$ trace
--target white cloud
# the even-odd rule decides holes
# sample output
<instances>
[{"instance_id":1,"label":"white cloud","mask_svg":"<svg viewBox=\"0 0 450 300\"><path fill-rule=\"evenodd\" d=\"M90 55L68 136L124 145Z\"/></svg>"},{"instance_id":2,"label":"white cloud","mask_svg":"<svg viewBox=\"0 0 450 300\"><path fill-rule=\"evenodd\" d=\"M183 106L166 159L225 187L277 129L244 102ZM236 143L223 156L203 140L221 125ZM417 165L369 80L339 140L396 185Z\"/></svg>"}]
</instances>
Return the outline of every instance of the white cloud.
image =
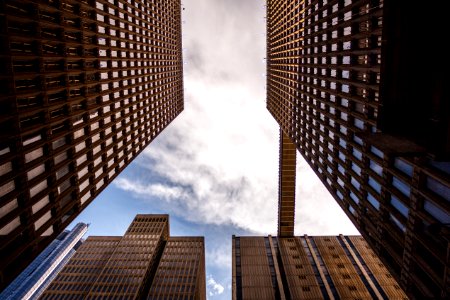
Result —
<instances>
[{"instance_id":1,"label":"white cloud","mask_svg":"<svg viewBox=\"0 0 450 300\"><path fill-rule=\"evenodd\" d=\"M224 287L214 279L210 274L207 279L207 291L209 296L213 296L222 294L224 291Z\"/></svg>"}]
</instances>

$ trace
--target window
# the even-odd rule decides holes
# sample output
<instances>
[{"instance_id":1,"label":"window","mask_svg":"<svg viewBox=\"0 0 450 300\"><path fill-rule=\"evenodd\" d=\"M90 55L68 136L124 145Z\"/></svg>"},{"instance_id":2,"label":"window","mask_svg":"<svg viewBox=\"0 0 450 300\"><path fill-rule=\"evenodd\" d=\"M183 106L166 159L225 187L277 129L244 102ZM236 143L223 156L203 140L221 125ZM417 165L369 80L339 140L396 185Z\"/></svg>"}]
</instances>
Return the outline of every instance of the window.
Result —
<instances>
[{"instance_id":1,"label":"window","mask_svg":"<svg viewBox=\"0 0 450 300\"><path fill-rule=\"evenodd\" d=\"M368 182L370 187L371 186L376 192L381 193L381 185L373 178L369 176Z\"/></svg>"},{"instance_id":2,"label":"window","mask_svg":"<svg viewBox=\"0 0 450 300\"><path fill-rule=\"evenodd\" d=\"M354 187L359 190L360 188L360 183L353 177L351 177L351 182Z\"/></svg>"},{"instance_id":3,"label":"window","mask_svg":"<svg viewBox=\"0 0 450 300\"><path fill-rule=\"evenodd\" d=\"M446 224L450 223L450 215L441 208L440 208L436 205L428 200L425 200L424 203L424 210L426 211L432 216L440 222L444 224Z\"/></svg>"},{"instance_id":4,"label":"window","mask_svg":"<svg viewBox=\"0 0 450 300\"><path fill-rule=\"evenodd\" d=\"M393 186L396 188L406 196L409 197L410 195L410 186L405 183L399 179L397 177L393 176L392 181Z\"/></svg>"},{"instance_id":5,"label":"window","mask_svg":"<svg viewBox=\"0 0 450 300\"><path fill-rule=\"evenodd\" d=\"M446 186L440 182L433 178L427 176L426 179L426 184L427 188L443 198L448 201L450 201L450 187Z\"/></svg>"},{"instance_id":6,"label":"window","mask_svg":"<svg viewBox=\"0 0 450 300\"><path fill-rule=\"evenodd\" d=\"M35 229L36 230L37 230L49 220L50 220L51 216L51 211L49 211L46 213L40 218L36 221L34 225Z\"/></svg>"},{"instance_id":7,"label":"window","mask_svg":"<svg viewBox=\"0 0 450 300\"><path fill-rule=\"evenodd\" d=\"M383 152L377 148L373 146L372 145L370 149L372 153L381 158L385 157L384 156Z\"/></svg>"},{"instance_id":8,"label":"window","mask_svg":"<svg viewBox=\"0 0 450 300\"><path fill-rule=\"evenodd\" d=\"M25 162L27 163L38 158L43 156L43 150L41 147L30 152L25 154Z\"/></svg>"},{"instance_id":9,"label":"window","mask_svg":"<svg viewBox=\"0 0 450 300\"><path fill-rule=\"evenodd\" d=\"M354 202L358 204L359 202L359 200L357 196L352 192L350 192L350 196L354 201Z\"/></svg>"},{"instance_id":10,"label":"window","mask_svg":"<svg viewBox=\"0 0 450 300\"><path fill-rule=\"evenodd\" d=\"M391 202L392 206L396 208L403 216L408 217L408 211L409 211L405 204L398 199L398 198L393 195L391 195Z\"/></svg>"},{"instance_id":11,"label":"window","mask_svg":"<svg viewBox=\"0 0 450 300\"><path fill-rule=\"evenodd\" d=\"M359 175L361 175L361 169L356 163L352 162L352 170Z\"/></svg>"},{"instance_id":12,"label":"window","mask_svg":"<svg viewBox=\"0 0 450 300\"><path fill-rule=\"evenodd\" d=\"M354 124L357 128L362 129L364 129L364 122L362 120L355 118L354 120Z\"/></svg>"},{"instance_id":13,"label":"window","mask_svg":"<svg viewBox=\"0 0 450 300\"><path fill-rule=\"evenodd\" d=\"M7 203L0 207L0 218L1 218L6 215L12 211L19 206L18 205L17 199L13 199L13 200Z\"/></svg>"},{"instance_id":14,"label":"window","mask_svg":"<svg viewBox=\"0 0 450 300\"><path fill-rule=\"evenodd\" d=\"M372 206L378 210L379 210L380 205L378 201L369 193L368 192L367 199Z\"/></svg>"},{"instance_id":15,"label":"window","mask_svg":"<svg viewBox=\"0 0 450 300\"><path fill-rule=\"evenodd\" d=\"M15 189L15 185L14 181L10 181L0 186L0 197L1 197L9 193Z\"/></svg>"},{"instance_id":16,"label":"window","mask_svg":"<svg viewBox=\"0 0 450 300\"><path fill-rule=\"evenodd\" d=\"M395 158L394 163L394 167L410 177L412 177L413 173L413 166L409 164L403 160L398 158Z\"/></svg>"},{"instance_id":17,"label":"window","mask_svg":"<svg viewBox=\"0 0 450 300\"><path fill-rule=\"evenodd\" d=\"M47 180L44 180L36 185L30 189L30 198L34 197L36 195L40 192L47 188Z\"/></svg>"},{"instance_id":18,"label":"window","mask_svg":"<svg viewBox=\"0 0 450 300\"><path fill-rule=\"evenodd\" d=\"M46 196L40 200L35 204L32 206L32 210L33 214L37 212L44 207L49 203L49 196Z\"/></svg>"},{"instance_id":19,"label":"window","mask_svg":"<svg viewBox=\"0 0 450 300\"><path fill-rule=\"evenodd\" d=\"M354 157L355 157L360 160L362 160L362 153L356 149L354 148L353 147L353 152L352 152Z\"/></svg>"},{"instance_id":20,"label":"window","mask_svg":"<svg viewBox=\"0 0 450 300\"><path fill-rule=\"evenodd\" d=\"M391 214L390 215L390 219L400 230L404 232L406 231L406 227L396 218Z\"/></svg>"},{"instance_id":21,"label":"window","mask_svg":"<svg viewBox=\"0 0 450 300\"><path fill-rule=\"evenodd\" d=\"M11 162L7 162L2 165L0 165L0 176L4 175L11 171L12 169L12 167Z\"/></svg>"},{"instance_id":22,"label":"window","mask_svg":"<svg viewBox=\"0 0 450 300\"><path fill-rule=\"evenodd\" d=\"M20 222L20 218L18 217L14 219L9 223L2 228L0 228L0 235L7 235L15 229L21 224Z\"/></svg>"},{"instance_id":23,"label":"window","mask_svg":"<svg viewBox=\"0 0 450 300\"><path fill-rule=\"evenodd\" d=\"M381 166L375 162L371 160L370 161L370 169L380 176L382 176L382 174L383 170Z\"/></svg>"}]
</instances>

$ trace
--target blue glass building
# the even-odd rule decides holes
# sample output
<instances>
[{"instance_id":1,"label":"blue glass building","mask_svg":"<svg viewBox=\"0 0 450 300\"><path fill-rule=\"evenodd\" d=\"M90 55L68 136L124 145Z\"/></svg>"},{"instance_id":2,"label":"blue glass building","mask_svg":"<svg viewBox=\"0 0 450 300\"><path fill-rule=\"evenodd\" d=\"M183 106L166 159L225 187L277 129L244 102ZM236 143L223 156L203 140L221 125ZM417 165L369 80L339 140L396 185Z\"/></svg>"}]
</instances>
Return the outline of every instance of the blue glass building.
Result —
<instances>
[{"instance_id":1,"label":"blue glass building","mask_svg":"<svg viewBox=\"0 0 450 300\"><path fill-rule=\"evenodd\" d=\"M82 238L87 231L88 225L83 223L79 223L71 230L62 232L32 263L5 289L0 295L0 299L38 299L47 287L73 255L80 244Z\"/></svg>"}]
</instances>

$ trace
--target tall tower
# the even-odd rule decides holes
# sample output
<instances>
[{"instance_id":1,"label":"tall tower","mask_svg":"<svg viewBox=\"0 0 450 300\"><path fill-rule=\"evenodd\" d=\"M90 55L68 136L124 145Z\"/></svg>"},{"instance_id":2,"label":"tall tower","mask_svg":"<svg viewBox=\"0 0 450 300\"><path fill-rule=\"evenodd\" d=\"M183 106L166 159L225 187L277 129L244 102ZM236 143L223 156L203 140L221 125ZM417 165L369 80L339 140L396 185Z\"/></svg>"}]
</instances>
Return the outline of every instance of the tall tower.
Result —
<instances>
[{"instance_id":1,"label":"tall tower","mask_svg":"<svg viewBox=\"0 0 450 300\"><path fill-rule=\"evenodd\" d=\"M71 230L65 230L22 272L0 295L1 299L9 300L20 299L26 300L31 299L39 299L40 296L51 282L74 254L79 246L82 238L87 231L88 225L83 223L79 223Z\"/></svg>"},{"instance_id":2,"label":"tall tower","mask_svg":"<svg viewBox=\"0 0 450 300\"><path fill-rule=\"evenodd\" d=\"M445 72L442 62L446 60L445 46L441 45L446 16L437 6L406 6L391 0L357 0L335 1L309 0L267 0L267 108L279 124L282 130L309 164L376 253L397 279L410 297L425 298L447 298L450 294L449 262L450 258L450 105L448 89L444 84ZM419 42L416 35L418 31L430 33Z\"/></svg>"},{"instance_id":3,"label":"tall tower","mask_svg":"<svg viewBox=\"0 0 450 300\"><path fill-rule=\"evenodd\" d=\"M181 5L179 0L135 1L119 0L115 1L73 0L47 1L24 0L20 1L1 1L0 6L0 63L2 72L0 78L0 290L41 251L183 110L183 80L181 34Z\"/></svg>"},{"instance_id":4,"label":"tall tower","mask_svg":"<svg viewBox=\"0 0 450 300\"><path fill-rule=\"evenodd\" d=\"M233 247L232 265L233 281L233 300L252 299L368 299L408 299L403 291L389 272L369 247L361 236L317 236L313 237L305 236L275 237L233 237L232 243Z\"/></svg>"},{"instance_id":5,"label":"tall tower","mask_svg":"<svg viewBox=\"0 0 450 300\"><path fill-rule=\"evenodd\" d=\"M206 287L204 247L204 237L169 237L169 222L168 215L137 215L123 237L95 236L88 237L81 247L44 293L41 299L51 299L65 295L73 299L104 299L104 297L126 299L194 299L202 300L206 299Z\"/></svg>"}]
</instances>

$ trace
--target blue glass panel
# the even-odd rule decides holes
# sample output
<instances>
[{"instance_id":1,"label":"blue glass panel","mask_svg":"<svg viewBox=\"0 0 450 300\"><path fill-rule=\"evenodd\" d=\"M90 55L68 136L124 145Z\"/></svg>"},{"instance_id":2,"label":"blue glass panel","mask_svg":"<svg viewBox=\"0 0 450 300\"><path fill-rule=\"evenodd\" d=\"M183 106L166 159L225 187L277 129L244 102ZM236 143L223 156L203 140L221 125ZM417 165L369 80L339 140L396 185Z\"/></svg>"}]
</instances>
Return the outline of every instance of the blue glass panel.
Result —
<instances>
[{"instance_id":1,"label":"blue glass panel","mask_svg":"<svg viewBox=\"0 0 450 300\"><path fill-rule=\"evenodd\" d=\"M362 145L363 145L363 143L362 139L356 136L354 136L353 139L357 144Z\"/></svg>"},{"instance_id":2,"label":"blue glass panel","mask_svg":"<svg viewBox=\"0 0 450 300\"><path fill-rule=\"evenodd\" d=\"M346 144L345 140L344 140L340 138L339 141L339 145L344 148L346 148Z\"/></svg>"},{"instance_id":3,"label":"blue glass panel","mask_svg":"<svg viewBox=\"0 0 450 300\"><path fill-rule=\"evenodd\" d=\"M393 176L392 181L393 186L397 188L400 191L406 196L409 197L410 195L410 186L399 179L397 177Z\"/></svg>"},{"instance_id":4,"label":"blue glass panel","mask_svg":"<svg viewBox=\"0 0 450 300\"><path fill-rule=\"evenodd\" d=\"M364 128L364 122L362 120L355 118L354 120L354 124L357 128L362 129Z\"/></svg>"},{"instance_id":5,"label":"blue glass panel","mask_svg":"<svg viewBox=\"0 0 450 300\"><path fill-rule=\"evenodd\" d=\"M356 149L354 147L353 149L353 156L359 159L360 160L362 160L362 153Z\"/></svg>"},{"instance_id":6,"label":"blue glass panel","mask_svg":"<svg viewBox=\"0 0 450 300\"><path fill-rule=\"evenodd\" d=\"M359 175L361 175L361 168L356 164L352 162L352 170L358 174Z\"/></svg>"},{"instance_id":7,"label":"blue glass panel","mask_svg":"<svg viewBox=\"0 0 450 300\"><path fill-rule=\"evenodd\" d=\"M397 157L394 161L394 167L401 171L405 174L411 177L412 177L413 173L413 166L398 158Z\"/></svg>"},{"instance_id":8,"label":"blue glass panel","mask_svg":"<svg viewBox=\"0 0 450 300\"><path fill-rule=\"evenodd\" d=\"M378 199L377 201L369 192L367 198L367 199L371 204L374 208L375 207L378 211L380 206Z\"/></svg>"},{"instance_id":9,"label":"blue glass panel","mask_svg":"<svg viewBox=\"0 0 450 300\"><path fill-rule=\"evenodd\" d=\"M340 132L344 134L347 134L347 128L346 127L341 125L340 128Z\"/></svg>"},{"instance_id":10,"label":"blue glass panel","mask_svg":"<svg viewBox=\"0 0 450 300\"><path fill-rule=\"evenodd\" d=\"M450 215L442 209L433 203L427 200L424 203L424 207L425 211L426 211L440 222L444 224L449 224L450 222Z\"/></svg>"},{"instance_id":11,"label":"blue glass panel","mask_svg":"<svg viewBox=\"0 0 450 300\"><path fill-rule=\"evenodd\" d=\"M426 181L427 188L444 198L445 200L450 201L450 187L444 185L440 182L430 177L428 177L427 176Z\"/></svg>"},{"instance_id":12,"label":"blue glass panel","mask_svg":"<svg viewBox=\"0 0 450 300\"><path fill-rule=\"evenodd\" d=\"M359 199L358 198L354 193L350 192L350 196L355 202L355 203L359 204Z\"/></svg>"},{"instance_id":13,"label":"blue glass panel","mask_svg":"<svg viewBox=\"0 0 450 300\"><path fill-rule=\"evenodd\" d=\"M338 169L340 173L345 174L345 170L339 163L338 165Z\"/></svg>"},{"instance_id":14,"label":"blue glass panel","mask_svg":"<svg viewBox=\"0 0 450 300\"><path fill-rule=\"evenodd\" d=\"M372 153L381 158L385 157L384 156L383 152L377 148L373 146L371 146L371 148L370 148Z\"/></svg>"},{"instance_id":15,"label":"blue glass panel","mask_svg":"<svg viewBox=\"0 0 450 300\"><path fill-rule=\"evenodd\" d=\"M351 182L353 186L359 190L360 188L360 183L353 177L351 177Z\"/></svg>"},{"instance_id":16,"label":"blue glass panel","mask_svg":"<svg viewBox=\"0 0 450 300\"><path fill-rule=\"evenodd\" d=\"M368 182L371 187L379 193L381 193L381 185L375 180L371 177L370 176Z\"/></svg>"},{"instance_id":17,"label":"blue glass panel","mask_svg":"<svg viewBox=\"0 0 450 300\"><path fill-rule=\"evenodd\" d=\"M341 105L345 107L348 107L349 103L349 101L348 100L343 98L342 100L341 98Z\"/></svg>"},{"instance_id":18,"label":"blue glass panel","mask_svg":"<svg viewBox=\"0 0 450 300\"><path fill-rule=\"evenodd\" d=\"M383 170L381 166L375 162L371 160L370 161L370 166L371 170L378 174L380 176L382 176L382 172Z\"/></svg>"},{"instance_id":19,"label":"blue glass panel","mask_svg":"<svg viewBox=\"0 0 450 300\"><path fill-rule=\"evenodd\" d=\"M409 210L407 206L396 197L393 195L391 195L391 202L392 206L396 208L403 216L408 217L408 214Z\"/></svg>"},{"instance_id":20,"label":"blue glass panel","mask_svg":"<svg viewBox=\"0 0 450 300\"><path fill-rule=\"evenodd\" d=\"M343 112L341 112L341 119L342 119L346 121L347 121L348 117L347 113Z\"/></svg>"},{"instance_id":21,"label":"blue glass panel","mask_svg":"<svg viewBox=\"0 0 450 300\"><path fill-rule=\"evenodd\" d=\"M338 154L338 155L340 159L344 162L345 162L346 157L345 156L340 150Z\"/></svg>"},{"instance_id":22,"label":"blue glass panel","mask_svg":"<svg viewBox=\"0 0 450 300\"><path fill-rule=\"evenodd\" d=\"M337 180L338 184L343 187L344 187L344 183L341 179L341 178L338 177Z\"/></svg>"},{"instance_id":23,"label":"blue glass panel","mask_svg":"<svg viewBox=\"0 0 450 300\"><path fill-rule=\"evenodd\" d=\"M356 216L357 215L355 209L351 206L349 204L349 210L352 214Z\"/></svg>"},{"instance_id":24,"label":"blue glass panel","mask_svg":"<svg viewBox=\"0 0 450 300\"><path fill-rule=\"evenodd\" d=\"M343 197L343 196L341 192L339 191L336 192L338 196L342 201Z\"/></svg>"}]
</instances>

